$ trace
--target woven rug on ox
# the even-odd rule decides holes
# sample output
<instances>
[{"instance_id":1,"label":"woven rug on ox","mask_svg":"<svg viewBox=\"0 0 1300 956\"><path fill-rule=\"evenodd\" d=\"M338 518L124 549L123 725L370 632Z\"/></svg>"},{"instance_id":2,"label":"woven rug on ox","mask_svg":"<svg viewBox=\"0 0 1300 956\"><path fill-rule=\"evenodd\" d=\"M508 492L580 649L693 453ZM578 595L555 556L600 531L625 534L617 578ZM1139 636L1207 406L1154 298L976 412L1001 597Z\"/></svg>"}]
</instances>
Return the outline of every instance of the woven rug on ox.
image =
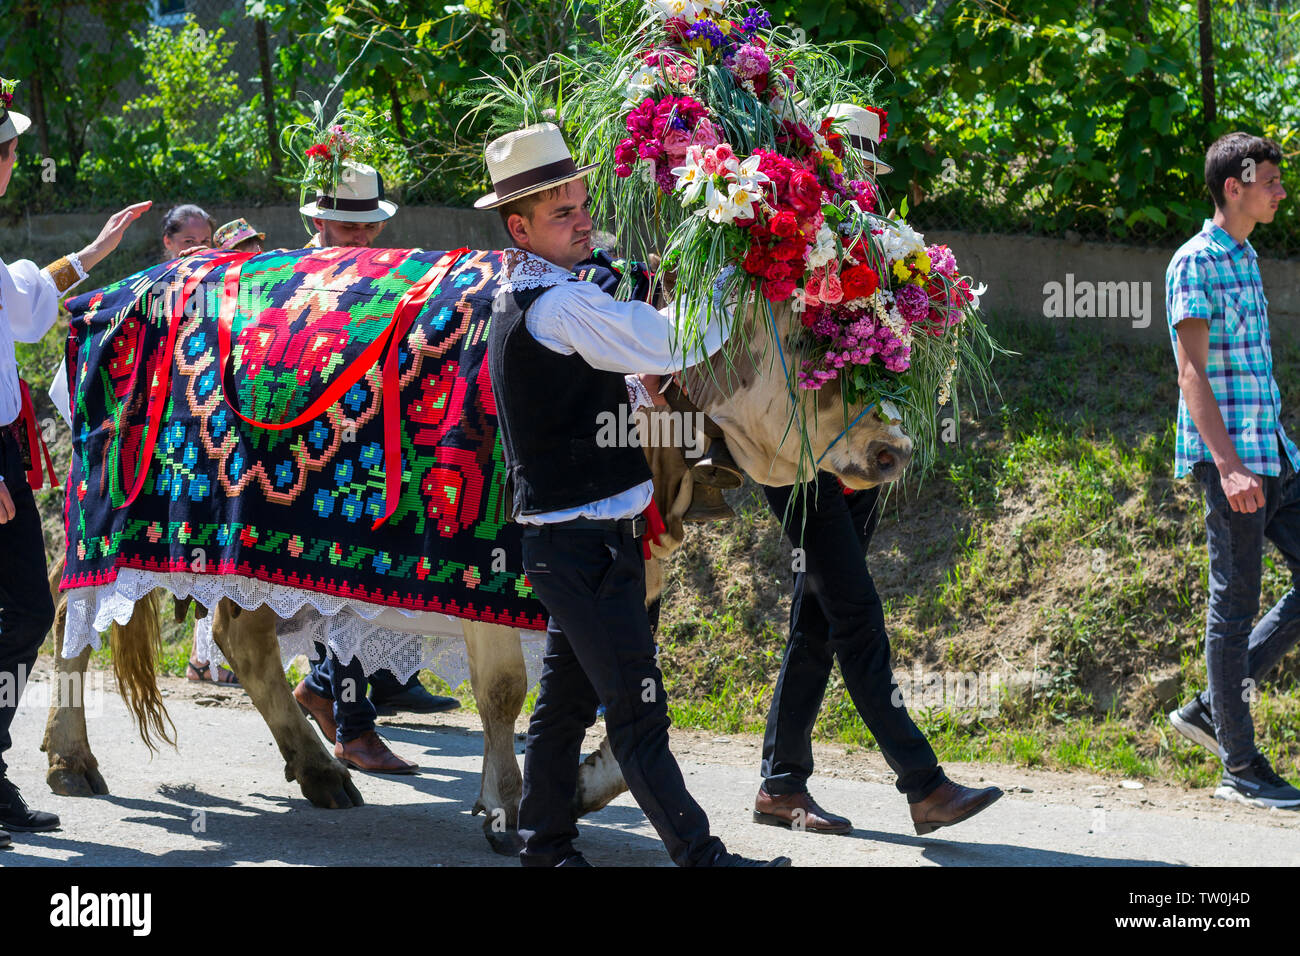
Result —
<instances>
[{"instance_id":1,"label":"woven rug on ox","mask_svg":"<svg viewBox=\"0 0 1300 956\"><path fill-rule=\"evenodd\" d=\"M486 339L500 262L497 251L329 248L272 252L252 256L214 251L152 268L70 301L68 368L73 404L73 461L68 484L65 589L102 588L127 568L174 576L233 575L367 605L446 614L530 630L545 629L545 613L520 565L519 526L508 520L504 465L486 359Z\"/></svg>"}]
</instances>

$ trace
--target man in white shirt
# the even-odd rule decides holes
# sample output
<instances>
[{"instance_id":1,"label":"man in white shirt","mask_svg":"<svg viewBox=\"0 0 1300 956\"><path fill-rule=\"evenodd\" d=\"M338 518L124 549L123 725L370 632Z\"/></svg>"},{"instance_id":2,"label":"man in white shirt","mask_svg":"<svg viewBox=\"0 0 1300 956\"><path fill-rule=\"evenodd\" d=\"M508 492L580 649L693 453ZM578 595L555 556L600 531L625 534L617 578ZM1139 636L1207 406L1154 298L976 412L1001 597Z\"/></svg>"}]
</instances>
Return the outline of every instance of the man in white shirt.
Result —
<instances>
[{"instance_id":1,"label":"man in white shirt","mask_svg":"<svg viewBox=\"0 0 1300 956\"><path fill-rule=\"evenodd\" d=\"M495 191L477 202L477 208L498 208L515 245L504 252L500 287L489 334L489 361L515 519L526 525L521 551L529 582L550 615L546 656L527 740L519 824L524 843L520 861L529 866L588 865L572 844L578 835L572 811L582 739L603 704L609 739L631 791L678 865L767 865L730 854L710 831L706 814L687 792L680 770L669 749L667 704L645 608L644 568L640 537L654 485L641 448L602 439L601 424L626 400L626 373L671 373L681 368L682 357L674 353L673 315L637 301L621 302L569 272L592 253L585 175L596 166L576 167L555 124L541 123L508 134L487 145L486 158ZM726 333L715 323L703 336L709 353L720 348ZM782 856L769 865L790 865Z\"/></svg>"},{"instance_id":2,"label":"man in white shirt","mask_svg":"<svg viewBox=\"0 0 1300 956\"><path fill-rule=\"evenodd\" d=\"M4 752L12 745L9 730L17 705L17 701L43 639L53 623L54 609L46 578L45 550L40 517L24 468L21 442L26 440L19 428L22 404L14 341L37 342L56 323L59 300L118 244L125 229L152 204L143 201L111 216L96 240L79 253L68 256L41 270L28 260L0 264L0 687L18 688L18 693L0 695L0 847L11 842L8 831L27 832L53 829L60 824L57 815L29 809L15 785L5 776ZM17 154L17 136L30 126L29 119L0 105L0 196L6 192Z\"/></svg>"}]
</instances>

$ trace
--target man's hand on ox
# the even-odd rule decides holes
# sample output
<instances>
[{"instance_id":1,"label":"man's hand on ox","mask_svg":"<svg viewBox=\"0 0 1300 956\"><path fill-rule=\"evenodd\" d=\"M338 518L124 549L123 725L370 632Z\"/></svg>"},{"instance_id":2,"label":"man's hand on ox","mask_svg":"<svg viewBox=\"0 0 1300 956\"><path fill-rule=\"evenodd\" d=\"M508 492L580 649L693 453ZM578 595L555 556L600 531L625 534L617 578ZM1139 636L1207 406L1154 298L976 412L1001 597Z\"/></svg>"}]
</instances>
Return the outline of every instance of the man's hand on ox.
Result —
<instances>
[{"instance_id":1,"label":"man's hand on ox","mask_svg":"<svg viewBox=\"0 0 1300 956\"><path fill-rule=\"evenodd\" d=\"M1220 470L1221 486L1233 511L1250 514L1265 506L1265 498L1260 478L1239 461Z\"/></svg>"},{"instance_id":2,"label":"man's hand on ox","mask_svg":"<svg viewBox=\"0 0 1300 956\"><path fill-rule=\"evenodd\" d=\"M126 229L151 207L153 201L144 201L129 206L113 215L108 219L95 240L77 255L84 269L89 270L99 263L110 253L116 249Z\"/></svg>"},{"instance_id":3,"label":"man's hand on ox","mask_svg":"<svg viewBox=\"0 0 1300 956\"><path fill-rule=\"evenodd\" d=\"M16 515L16 508L8 490L5 482L0 481L0 524L5 524Z\"/></svg>"}]
</instances>

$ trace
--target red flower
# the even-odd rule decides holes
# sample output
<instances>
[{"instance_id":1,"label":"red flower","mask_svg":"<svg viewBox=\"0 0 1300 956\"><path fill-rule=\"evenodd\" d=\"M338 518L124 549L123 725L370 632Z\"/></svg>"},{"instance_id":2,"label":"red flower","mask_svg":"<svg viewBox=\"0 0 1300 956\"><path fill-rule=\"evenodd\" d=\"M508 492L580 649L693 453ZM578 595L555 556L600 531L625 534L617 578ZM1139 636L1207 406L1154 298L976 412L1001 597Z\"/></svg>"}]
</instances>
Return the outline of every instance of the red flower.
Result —
<instances>
[{"instance_id":1,"label":"red flower","mask_svg":"<svg viewBox=\"0 0 1300 956\"><path fill-rule=\"evenodd\" d=\"M330 151L328 146L324 144L316 144L306 149L306 155L308 159L313 159L328 160L330 157Z\"/></svg>"},{"instance_id":2,"label":"red flower","mask_svg":"<svg viewBox=\"0 0 1300 956\"><path fill-rule=\"evenodd\" d=\"M752 246L747 253L743 262L743 267L747 272L757 275L765 275L766 270L771 261L763 247L757 244Z\"/></svg>"},{"instance_id":3,"label":"red flower","mask_svg":"<svg viewBox=\"0 0 1300 956\"><path fill-rule=\"evenodd\" d=\"M676 17L668 19L665 24L665 28L669 37L680 43L684 43L687 38L687 31L690 25L686 20Z\"/></svg>"},{"instance_id":4,"label":"red flower","mask_svg":"<svg viewBox=\"0 0 1300 956\"><path fill-rule=\"evenodd\" d=\"M792 240L784 240L776 245L771 252L773 258L784 261L802 258L807 247L807 242Z\"/></svg>"},{"instance_id":5,"label":"red flower","mask_svg":"<svg viewBox=\"0 0 1300 956\"><path fill-rule=\"evenodd\" d=\"M875 293L879 286L879 278L876 272L867 265L859 265L841 272L840 278L843 289L843 296L845 300L850 300L867 297Z\"/></svg>"},{"instance_id":6,"label":"red flower","mask_svg":"<svg viewBox=\"0 0 1300 956\"><path fill-rule=\"evenodd\" d=\"M822 203L822 187L817 177L805 169L798 169L790 176L789 202L796 212L805 217L810 218L820 211Z\"/></svg>"},{"instance_id":7,"label":"red flower","mask_svg":"<svg viewBox=\"0 0 1300 956\"><path fill-rule=\"evenodd\" d=\"M789 239L795 237L799 231L797 218L792 212L782 211L773 218L770 228L772 233L784 239Z\"/></svg>"},{"instance_id":8,"label":"red flower","mask_svg":"<svg viewBox=\"0 0 1300 956\"><path fill-rule=\"evenodd\" d=\"M763 273L765 278L772 281L780 281L795 278L794 269L786 262L781 261L771 262Z\"/></svg>"},{"instance_id":9,"label":"red flower","mask_svg":"<svg viewBox=\"0 0 1300 956\"><path fill-rule=\"evenodd\" d=\"M774 281L769 280L763 283L763 292L766 298L773 302L779 302L787 300L792 295L796 285L795 281L791 279L785 279Z\"/></svg>"},{"instance_id":10,"label":"red flower","mask_svg":"<svg viewBox=\"0 0 1300 956\"><path fill-rule=\"evenodd\" d=\"M880 122L880 133L879 142L884 144L888 130L887 115L887 111L878 107L866 106L865 109L878 115Z\"/></svg>"}]
</instances>

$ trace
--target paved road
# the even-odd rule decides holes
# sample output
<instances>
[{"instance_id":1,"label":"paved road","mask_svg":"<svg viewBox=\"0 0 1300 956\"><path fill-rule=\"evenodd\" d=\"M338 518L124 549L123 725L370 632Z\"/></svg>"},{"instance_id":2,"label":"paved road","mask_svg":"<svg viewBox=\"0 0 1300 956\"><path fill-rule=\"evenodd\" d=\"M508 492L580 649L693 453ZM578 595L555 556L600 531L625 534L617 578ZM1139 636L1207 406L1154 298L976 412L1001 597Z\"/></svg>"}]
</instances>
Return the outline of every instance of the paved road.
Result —
<instances>
[{"instance_id":1,"label":"paved road","mask_svg":"<svg viewBox=\"0 0 1300 956\"><path fill-rule=\"evenodd\" d=\"M481 739L472 713L393 719L381 730L397 752L420 763L424 772L411 778L356 775L368 806L346 811L316 810L283 777L282 762L264 724L241 692L219 691L205 704L183 680L169 683L169 707L179 731L179 750L166 749L150 759L117 695L105 690L100 711L87 719L92 743L112 793L92 800L52 796L44 785L45 756L37 752L45 715L38 707L24 706L15 723L11 773L34 805L60 813L64 827L53 833L18 835L11 850L0 851L0 866L77 864L142 866L384 864L518 866L490 852L477 819L467 813L478 793ZM675 732L675 742L690 786L729 848L750 855L788 854L799 865L1239 865L1300 864L1300 814L1232 807L1210 799L1207 792L1150 786L1139 791L1088 775L1039 773L982 765L949 765L953 778L972 784L979 777L1021 788L976 819L926 838L913 835L905 803L893 788L880 755L825 751L822 767L840 776L818 776L815 792L822 804L850 816L858 826L850 837L815 836L756 826L748 818L756 785L757 740ZM596 865L670 865L646 819L626 795L582 823L582 848Z\"/></svg>"}]
</instances>

